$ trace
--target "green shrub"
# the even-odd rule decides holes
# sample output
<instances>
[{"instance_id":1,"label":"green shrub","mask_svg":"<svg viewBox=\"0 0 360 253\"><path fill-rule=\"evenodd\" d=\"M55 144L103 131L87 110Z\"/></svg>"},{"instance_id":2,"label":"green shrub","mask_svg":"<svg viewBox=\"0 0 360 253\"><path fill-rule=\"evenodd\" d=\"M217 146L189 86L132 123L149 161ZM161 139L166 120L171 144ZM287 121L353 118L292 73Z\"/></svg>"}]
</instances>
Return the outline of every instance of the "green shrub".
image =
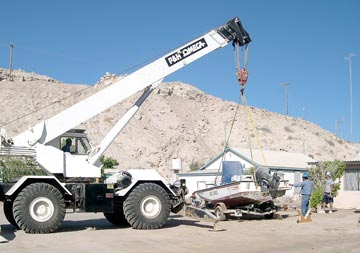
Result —
<instances>
[{"instance_id":1,"label":"green shrub","mask_svg":"<svg viewBox=\"0 0 360 253\"><path fill-rule=\"evenodd\" d=\"M199 169L203 166L203 164L199 162L192 162L190 165L190 171L195 171Z\"/></svg>"},{"instance_id":2,"label":"green shrub","mask_svg":"<svg viewBox=\"0 0 360 253\"><path fill-rule=\"evenodd\" d=\"M36 175L46 175L45 171L39 168L39 167L34 160L28 158L24 158L20 157L18 158L10 157L12 158L8 158L0 159L0 178L1 178L3 182L9 182L15 179L23 176Z\"/></svg>"},{"instance_id":3,"label":"green shrub","mask_svg":"<svg viewBox=\"0 0 360 253\"><path fill-rule=\"evenodd\" d=\"M119 163L115 158L109 157L101 156L100 161L102 165L101 170L101 178L105 179L105 169L113 169L120 164Z\"/></svg>"},{"instance_id":4,"label":"green shrub","mask_svg":"<svg viewBox=\"0 0 360 253\"><path fill-rule=\"evenodd\" d=\"M341 179L345 172L345 163L338 160L332 161L326 161L318 163L309 170L310 178L313 182L313 192L311 198L311 207L317 208L320 203L321 203L325 185L325 174L328 170L332 175L332 179L335 181ZM332 195L335 197L337 196L340 189L340 183L334 183Z\"/></svg>"},{"instance_id":5,"label":"green shrub","mask_svg":"<svg viewBox=\"0 0 360 253\"><path fill-rule=\"evenodd\" d=\"M115 167L119 165L119 162L115 159L111 157L108 157L102 156L100 159L101 164L103 165L103 169L113 169Z\"/></svg>"},{"instance_id":6,"label":"green shrub","mask_svg":"<svg viewBox=\"0 0 360 253\"><path fill-rule=\"evenodd\" d=\"M310 207L315 208L319 207L318 206L322 201L323 196L323 192L322 188L317 187L319 188L314 187L313 190L310 200Z\"/></svg>"}]
</instances>

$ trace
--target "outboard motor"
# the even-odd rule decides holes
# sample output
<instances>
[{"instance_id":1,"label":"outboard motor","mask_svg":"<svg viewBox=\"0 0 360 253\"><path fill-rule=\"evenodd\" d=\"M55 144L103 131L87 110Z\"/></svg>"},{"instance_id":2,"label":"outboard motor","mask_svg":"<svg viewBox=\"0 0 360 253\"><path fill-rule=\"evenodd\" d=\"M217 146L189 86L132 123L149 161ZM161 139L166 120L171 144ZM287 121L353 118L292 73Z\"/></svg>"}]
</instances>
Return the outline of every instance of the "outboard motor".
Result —
<instances>
[{"instance_id":1,"label":"outboard motor","mask_svg":"<svg viewBox=\"0 0 360 253\"><path fill-rule=\"evenodd\" d=\"M255 172L255 174L257 182L261 188L261 191L268 191L273 195L272 193L276 194L276 192L278 189L280 182L280 178L275 172L272 176L270 173L270 171L268 168L262 167L258 167Z\"/></svg>"}]
</instances>

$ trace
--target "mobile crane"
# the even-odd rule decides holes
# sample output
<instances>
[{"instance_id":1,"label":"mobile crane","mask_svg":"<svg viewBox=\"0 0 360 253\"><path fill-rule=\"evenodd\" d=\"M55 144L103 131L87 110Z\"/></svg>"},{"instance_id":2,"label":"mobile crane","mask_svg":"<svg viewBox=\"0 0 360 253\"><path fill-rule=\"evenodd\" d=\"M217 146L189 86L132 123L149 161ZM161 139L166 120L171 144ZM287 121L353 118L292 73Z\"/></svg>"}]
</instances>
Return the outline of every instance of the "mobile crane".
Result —
<instances>
[{"instance_id":1,"label":"mobile crane","mask_svg":"<svg viewBox=\"0 0 360 253\"><path fill-rule=\"evenodd\" d=\"M28 233L48 233L56 231L63 221L67 209L84 212L103 212L108 221L116 225L123 225L128 224L136 229L157 229L162 227L170 216L170 212L178 212L184 206L184 185L170 185L154 170L136 170L120 171L103 182L96 182L95 179L101 177L101 165L99 159L121 131L135 114L146 99L165 77L211 52L225 46L231 42L238 47L246 46L252 41L242 25L239 18L235 17L222 26L207 33L161 57L131 74L52 117L35 125L30 129L16 136L12 139L7 138L5 131L1 129L1 142L0 150L3 155L19 154L25 155L30 153L34 155L38 164L49 175L43 176L24 176L11 182L0 182L0 201L4 202L4 213L9 222ZM62 135L80 124L141 90L142 94L132 107L124 114L104 138L98 146L90 149L86 154L86 159L82 159L51 145Z\"/></svg>"}]
</instances>

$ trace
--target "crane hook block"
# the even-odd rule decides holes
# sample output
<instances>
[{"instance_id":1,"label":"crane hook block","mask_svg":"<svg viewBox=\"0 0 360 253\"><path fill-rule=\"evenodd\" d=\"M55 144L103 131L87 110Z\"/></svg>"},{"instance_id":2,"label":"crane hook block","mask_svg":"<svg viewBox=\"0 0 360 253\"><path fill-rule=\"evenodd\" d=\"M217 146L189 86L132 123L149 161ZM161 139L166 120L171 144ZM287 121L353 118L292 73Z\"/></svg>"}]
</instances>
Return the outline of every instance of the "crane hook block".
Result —
<instances>
[{"instance_id":1,"label":"crane hook block","mask_svg":"<svg viewBox=\"0 0 360 253\"><path fill-rule=\"evenodd\" d=\"M237 78L240 84L243 86L246 84L248 77L248 71L244 68L243 68L237 71Z\"/></svg>"}]
</instances>

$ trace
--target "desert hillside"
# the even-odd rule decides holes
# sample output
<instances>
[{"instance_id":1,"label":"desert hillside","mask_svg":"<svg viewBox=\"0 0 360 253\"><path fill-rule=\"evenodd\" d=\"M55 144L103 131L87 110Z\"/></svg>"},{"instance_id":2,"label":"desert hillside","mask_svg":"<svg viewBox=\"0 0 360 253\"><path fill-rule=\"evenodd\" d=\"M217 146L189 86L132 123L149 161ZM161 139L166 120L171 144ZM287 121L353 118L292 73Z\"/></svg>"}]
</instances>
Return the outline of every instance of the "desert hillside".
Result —
<instances>
[{"instance_id":1,"label":"desert hillside","mask_svg":"<svg viewBox=\"0 0 360 253\"><path fill-rule=\"evenodd\" d=\"M120 163L120 168L155 168L165 177L169 178L172 158L181 158L183 171L188 171L191 164L202 164L221 152L224 147L225 132L229 134L231 124L228 120L234 117L237 104L208 95L189 84L179 83L163 83L148 99L140 109L138 113L107 151L105 155L115 157ZM0 127L6 129L9 136L13 137L38 122L46 119L75 103L102 89L122 77L107 74L95 85L66 84L49 77L19 70L13 71L13 82L7 79L8 70L0 68ZM252 118L258 132L260 142L264 149L303 153L317 160L330 160L337 159L348 160L354 158L359 151L360 145L356 143L351 143L341 139L332 133L323 129L317 125L300 118L295 118L251 107ZM98 144L105 135L122 115L137 100L139 93L77 127L86 129L93 144ZM249 147L245 107L240 106L230 139L229 146L238 147ZM254 133L249 133L253 149L258 147Z\"/></svg>"}]
</instances>

